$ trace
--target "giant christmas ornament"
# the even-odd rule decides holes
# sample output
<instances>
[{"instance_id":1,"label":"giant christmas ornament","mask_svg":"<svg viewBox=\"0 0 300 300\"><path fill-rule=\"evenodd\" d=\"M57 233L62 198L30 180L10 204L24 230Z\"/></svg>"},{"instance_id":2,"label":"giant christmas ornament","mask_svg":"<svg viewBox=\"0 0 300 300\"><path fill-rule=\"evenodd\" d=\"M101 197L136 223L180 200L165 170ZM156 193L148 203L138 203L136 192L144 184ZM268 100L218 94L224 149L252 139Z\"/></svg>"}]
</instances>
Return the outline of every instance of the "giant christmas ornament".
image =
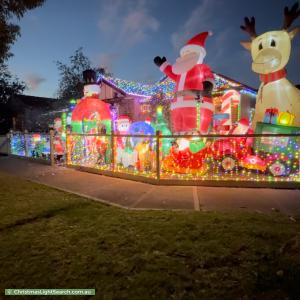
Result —
<instances>
[{"instance_id":1,"label":"giant christmas ornament","mask_svg":"<svg viewBox=\"0 0 300 300\"><path fill-rule=\"evenodd\" d=\"M98 128L101 125L105 126L106 133L110 133L111 129L111 113L108 104L104 102L99 99L100 90L100 86L96 82L96 73L92 70L87 70L83 72L83 76L86 83L84 87L84 97L75 107L72 113L72 131L76 133L90 133L92 129Z\"/></svg>"},{"instance_id":2,"label":"giant christmas ornament","mask_svg":"<svg viewBox=\"0 0 300 300\"><path fill-rule=\"evenodd\" d=\"M285 69L290 57L292 40L300 30L300 25L289 31L289 29L293 22L300 14L299 6L297 2L290 10L285 6L284 15L284 24L281 30L267 32L258 36L255 29L255 19L253 16L251 19L245 18L245 25L241 26L242 29L250 34L251 41L241 43L247 50L251 51L252 59L252 70L260 75L260 79L261 83L258 94L253 122L253 127L258 122L263 122L265 111L269 108L276 108L280 112L284 112L288 111L295 116L294 125L300 126L300 90L287 80L287 73Z\"/></svg>"},{"instance_id":3,"label":"giant christmas ornament","mask_svg":"<svg viewBox=\"0 0 300 300\"><path fill-rule=\"evenodd\" d=\"M184 132L200 131L203 135L208 132L212 119L214 108L211 96L211 92L213 88L214 78L212 71L206 64L203 64L203 60L206 55L206 51L204 47L206 39L209 35L209 32L204 32L195 36L187 42L185 46L180 51L180 56L173 65L167 62L166 58L158 56L154 58L154 62L165 74L176 82L176 87L175 89L176 95L171 104L171 116L173 131L177 133ZM197 119L200 114L200 121L197 125Z\"/></svg>"}]
</instances>

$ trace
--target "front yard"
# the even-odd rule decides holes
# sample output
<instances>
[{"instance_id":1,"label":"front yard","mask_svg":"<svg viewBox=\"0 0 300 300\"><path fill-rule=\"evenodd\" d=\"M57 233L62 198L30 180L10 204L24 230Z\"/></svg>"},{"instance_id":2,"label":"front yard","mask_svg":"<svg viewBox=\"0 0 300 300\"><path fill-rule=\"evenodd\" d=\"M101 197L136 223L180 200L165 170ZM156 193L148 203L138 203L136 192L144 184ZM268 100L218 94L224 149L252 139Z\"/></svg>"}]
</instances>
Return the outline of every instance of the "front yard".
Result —
<instances>
[{"instance_id":1,"label":"front yard","mask_svg":"<svg viewBox=\"0 0 300 300\"><path fill-rule=\"evenodd\" d=\"M294 220L275 212L269 215L241 213L166 212L160 211L129 211L107 206L66 193L1 173L0 180L0 286L3 300L4 288L96 288L96 295L93 299L264 299L297 299L300 293L300 217Z\"/></svg>"}]
</instances>

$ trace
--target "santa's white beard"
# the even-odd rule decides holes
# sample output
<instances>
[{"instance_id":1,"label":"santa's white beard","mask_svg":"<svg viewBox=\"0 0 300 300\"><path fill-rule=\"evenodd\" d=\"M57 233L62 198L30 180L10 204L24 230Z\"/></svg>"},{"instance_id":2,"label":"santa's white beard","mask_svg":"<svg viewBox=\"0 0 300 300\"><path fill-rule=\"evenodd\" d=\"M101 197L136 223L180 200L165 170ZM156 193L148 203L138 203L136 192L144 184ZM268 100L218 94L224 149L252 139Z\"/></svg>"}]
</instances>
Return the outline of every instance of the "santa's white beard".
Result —
<instances>
[{"instance_id":1,"label":"santa's white beard","mask_svg":"<svg viewBox=\"0 0 300 300\"><path fill-rule=\"evenodd\" d=\"M179 75L187 72L195 66L195 65L200 64L203 62L203 55L195 52L193 52L177 58L175 63L172 66L172 70L175 74Z\"/></svg>"}]
</instances>

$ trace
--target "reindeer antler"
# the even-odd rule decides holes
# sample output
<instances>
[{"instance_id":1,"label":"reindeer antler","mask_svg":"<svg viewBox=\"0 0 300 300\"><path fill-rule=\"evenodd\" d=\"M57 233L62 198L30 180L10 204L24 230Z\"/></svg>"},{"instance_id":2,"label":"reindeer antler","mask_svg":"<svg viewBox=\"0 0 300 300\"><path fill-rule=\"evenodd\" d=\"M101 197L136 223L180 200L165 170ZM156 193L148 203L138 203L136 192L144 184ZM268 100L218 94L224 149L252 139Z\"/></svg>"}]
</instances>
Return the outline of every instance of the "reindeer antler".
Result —
<instances>
[{"instance_id":1,"label":"reindeer antler","mask_svg":"<svg viewBox=\"0 0 300 300\"><path fill-rule=\"evenodd\" d=\"M240 26L241 29L249 34L252 40L256 38L257 36L256 30L255 27L255 18L253 17L252 16L251 21L247 16L246 18L245 16L244 21L245 24Z\"/></svg>"},{"instance_id":2,"label":"reindeer antler","mask_svg":"<svg viewBox=\"0 0 300 300\"><path fill-rule=\"evenodd\" d=\"M298 10L299 4L300 3L295 3L289 11L289 7L288 9L287 5L284 9L284 22L283 29L287 30L292 24L300 15L300 10Z\"/></svg>"}]
</instances>

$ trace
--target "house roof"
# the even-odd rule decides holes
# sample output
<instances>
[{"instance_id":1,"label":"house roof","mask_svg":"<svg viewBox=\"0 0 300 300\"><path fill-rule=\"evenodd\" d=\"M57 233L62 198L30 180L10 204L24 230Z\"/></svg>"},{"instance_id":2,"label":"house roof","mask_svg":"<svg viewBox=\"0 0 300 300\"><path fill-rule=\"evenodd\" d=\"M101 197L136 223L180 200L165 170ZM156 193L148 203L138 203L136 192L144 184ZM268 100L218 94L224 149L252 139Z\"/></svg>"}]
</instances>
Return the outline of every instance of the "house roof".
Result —
<instances>
[{"instance_id":1,"label":"house roof","mask_svg":"<svg viewBox=\"0 0 300 300\"><path fill-rule=\"evenodd\" d=\"M106 83L120 91L121 91L129 95L144 97L150 97L161 92L165 94L167 98L173 98L174 95L175 83L174 81L166 77L164 77L158 81L152 84L147 84L139 82L126 80L114 77L104 76L99 76L98 81L102 80ZM221 74L214 73L215 81L216 85L214 91L216 93L225 90L232 89L232 88L241 90L243 92L253 94L254 97L258 91L248 86Z\"/></svg>"},{"instance_id":2,"label":"house roof","mask_svg":"<svg viewBox=\"0 0 300 300\"><path fill-rule=\"evenodd\" d=\"M20 112L24 111L26 109L38 109L45 112L51 112L55 110L59 110L60 111L69 107L64 102L57 99L44 97L40 97L28 95L23 95L17 94L15 95L14 95L9 103L10 106L13 111Z\"/></svg>"}]
</instances>

